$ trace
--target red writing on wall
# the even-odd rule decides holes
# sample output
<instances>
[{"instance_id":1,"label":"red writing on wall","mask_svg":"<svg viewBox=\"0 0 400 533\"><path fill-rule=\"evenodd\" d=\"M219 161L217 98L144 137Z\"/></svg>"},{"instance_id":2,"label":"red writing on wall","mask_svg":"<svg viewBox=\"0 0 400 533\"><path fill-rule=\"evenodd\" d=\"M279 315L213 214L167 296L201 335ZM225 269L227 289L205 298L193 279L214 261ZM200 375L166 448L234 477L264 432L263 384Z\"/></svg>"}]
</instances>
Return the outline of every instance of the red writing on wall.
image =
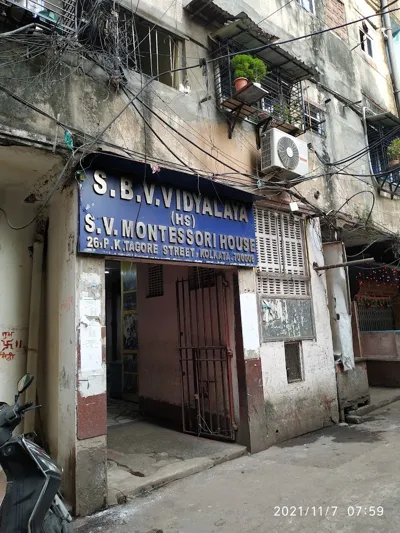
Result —
<instances>
[{"instance_id":1,"label":"red writing on wall","mask_svg":"<svg viewBox=\"0 0 400 533\"><path fill-rule=\"evenodd\" d=\"M73 299L72 297L68 297L67 299L60 304L60 310L63 311L70 311L71 308L73 304Z\"/></svg>"},{"instance_id":2,"label":"red writing on wall","mask_svg":"<svg viewBox=\"0 0 400 533\"><path fill-rule=\"evenodd\" d=\"M17 349L22 349L22 341L14 337L14 331L2 331L0 337L0 358L9 361L11 361L15 358Z\"/></svg>"}]
</instances>

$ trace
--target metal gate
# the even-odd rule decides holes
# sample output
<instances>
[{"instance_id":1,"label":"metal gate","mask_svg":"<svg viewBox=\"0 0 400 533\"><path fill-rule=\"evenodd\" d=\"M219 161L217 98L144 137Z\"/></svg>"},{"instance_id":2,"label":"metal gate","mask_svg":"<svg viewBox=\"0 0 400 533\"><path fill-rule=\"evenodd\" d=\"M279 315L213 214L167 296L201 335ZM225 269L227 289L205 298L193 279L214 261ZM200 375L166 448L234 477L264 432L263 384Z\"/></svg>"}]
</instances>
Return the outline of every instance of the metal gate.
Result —
<instances>
[{"instance_id":1,"label":"metal gate","mask_svg":"<svg viewBox=\"0 0 400 533\"><path fill-rule=\"evenodd\" d=\"M232 352L229 348L229 334L226 299L226 291L227 285L224 275L208 268L191 268L189 279L177 281L176 288L177 295L179 347L182 383L182 406L183 432L227 440L235 440L235 429L233 413L232 381L231 368Z\"/></svg>"}]
</instances>

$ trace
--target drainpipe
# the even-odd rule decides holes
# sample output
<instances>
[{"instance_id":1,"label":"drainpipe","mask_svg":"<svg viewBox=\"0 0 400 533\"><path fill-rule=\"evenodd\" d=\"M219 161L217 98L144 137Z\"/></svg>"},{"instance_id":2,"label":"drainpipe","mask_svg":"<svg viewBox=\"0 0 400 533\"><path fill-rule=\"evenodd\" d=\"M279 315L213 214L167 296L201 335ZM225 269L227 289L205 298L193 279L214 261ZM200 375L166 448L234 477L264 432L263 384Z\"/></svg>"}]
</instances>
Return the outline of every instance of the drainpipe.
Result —
<instances>
[{"instance_id":1,"label":"drainpipe","mask_svg":"<svg viewBox=\"0 0 400 533\"><path fill-rule=\"evenodd\" d=\"M381 10L384 12L382 16L383 24L384 28L386 31L388 51L388 55L391 69L391 74L395 99L397 110L398 115L400 115L400 71L398 62L396 60L396 54L394 45L392 28L391 23L390 15L387 11L387 0L381 0Z\"/></svg>"},{"instance_id":2,"label":"drainpipe","mask_svg":"<svg viewBox=\"0 0 400 533\"><path fill-rule=\"evenodd\" d=\"M369 147L368 132L366 117L366 113L367 109L366 106L363 106L362 111L363 126L365 143L366 147ZM372 176L374 173L372 165L370 149L369 151L368 149L367 154L369 166L369 172ZM378 187L378 183L376 177L374 176L373 175L372 180L373 181L375 186Z\"/></svg>"},{"instance_id":3,"label":"drainpipe","mask_svg":"<svg viewBox=\"0 0 400 533\"><path fill-rule=\"evenodd\" d=\"M42 273L44 249L44 242L46 226L46 220L42 218L38 218L36 225L36 232L33 250L30 307L28 342L27 365L27 371L36 377L32 384L27 390L25 394L25 402L37 403L38 354L39 347L40 327L41 301L42 291ZM35 410L25 414L24 421L24 433L32 433L35 429Z\"/></svg>"}]
</instances>

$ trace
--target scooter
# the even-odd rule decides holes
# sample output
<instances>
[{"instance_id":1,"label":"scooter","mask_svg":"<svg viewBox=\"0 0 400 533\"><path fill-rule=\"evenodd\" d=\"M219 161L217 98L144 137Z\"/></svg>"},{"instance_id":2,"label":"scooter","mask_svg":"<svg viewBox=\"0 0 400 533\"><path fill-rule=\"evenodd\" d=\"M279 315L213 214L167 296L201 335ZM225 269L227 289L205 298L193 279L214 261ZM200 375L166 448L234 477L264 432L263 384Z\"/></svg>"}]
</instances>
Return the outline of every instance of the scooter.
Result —
<instances>
[{"instance_id":1,"label":"scooter","mask_svg":"<svg viewBox=\"0 0 400 533\"><path fill-rule=\"evenodd\" d=\"M30 403L19 404L18 400L33 382L34 378L31 374L25 374L18 383L17 387L18 393L15 397L15 402L13 406L0 402L0 465L3 469L7 479L6 493L0 507L0 533L72 533L72 518L62 500L59 490L61 479L61 472L49 456L26 435L12 436L13 432L21 422L26 412L40 407Z\"/></svg>"}]
</instances>

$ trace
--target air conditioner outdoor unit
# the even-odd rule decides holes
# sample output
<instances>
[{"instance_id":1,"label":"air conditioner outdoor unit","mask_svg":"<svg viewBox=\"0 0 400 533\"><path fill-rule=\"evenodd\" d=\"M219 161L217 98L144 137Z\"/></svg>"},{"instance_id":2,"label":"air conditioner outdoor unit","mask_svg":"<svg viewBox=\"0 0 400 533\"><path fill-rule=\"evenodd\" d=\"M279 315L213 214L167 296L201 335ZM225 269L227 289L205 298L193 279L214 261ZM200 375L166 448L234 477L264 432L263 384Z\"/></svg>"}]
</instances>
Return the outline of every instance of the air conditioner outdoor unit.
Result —
<instances>
[{"instance_id":1,"label":"air conditioner outdoor unit","mask_svg":"<svg viewBox=\"0 0 400 533\"><path fill-rule=\"evenodd\" d=\"M296 177L308 174L309 170L308 161L308 148L307 143L296 138L275 128L271 128L261 135L261 173L269 175L276 175L281 179L289 181Z\"/></svg>"}]
</instances>

